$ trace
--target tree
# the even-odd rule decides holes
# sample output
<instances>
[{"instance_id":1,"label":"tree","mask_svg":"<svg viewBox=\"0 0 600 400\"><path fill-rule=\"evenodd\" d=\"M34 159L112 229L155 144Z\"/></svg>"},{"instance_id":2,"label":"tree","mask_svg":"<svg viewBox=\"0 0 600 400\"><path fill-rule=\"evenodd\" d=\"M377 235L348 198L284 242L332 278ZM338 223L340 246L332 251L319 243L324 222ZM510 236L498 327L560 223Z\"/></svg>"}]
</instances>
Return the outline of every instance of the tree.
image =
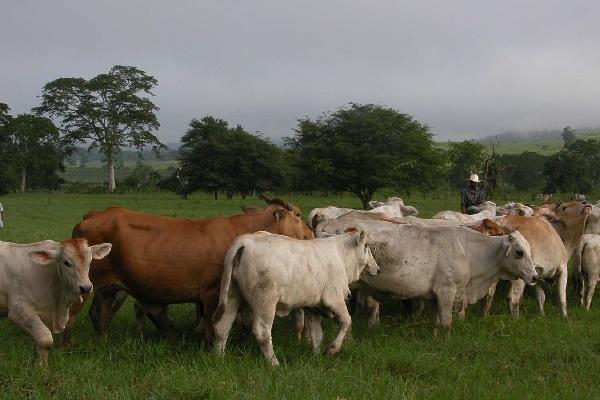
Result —
<instances>
[{"instance_id":1,"label":"tree","mask_svg":"<svg viewBox=\"0 0 600 400\"><path fill-rule=\"evenodd\" d=\"M544 182L543 170L547 157L534 152L525 151L519 154L501 155L500 161L504 167L502 174L504 181L510 184L516 189L520 191L536 189L542 189Z\"/></svg>"},{"instance_id":2,"label":"tree","mask_svg":"<svg viewBox=\"0 0 600 400\"><path fill-rule=\"evenodd\" d=\"M452 187L459 189L464 188L469 175L474 173L481 174L484 166L484 160L487 154L485 147L483 144L470 140L465 140L467 141L450 143L448 154L450 162L449 180Z\"/></svg>"},{"instance_id":3,"label":"tree","mask_svg":"<svg viewBox=\"0 0 600 400\"><path fill-rule=\"evenodd\" d=\"M563 129L562 137L564 142L564 147L571 145L574 141L575 143L576 139L575 130L568 126Z\"/></svg>"},{"instance_id":4,"label":"tree","mask_svg":"<svg viewBox=\"0 0 600 400\"><path fill-rule=\"evenodd\" d=\"M440 150L434 149L431 132L427 126L421 124L410 116L387 107L370 104L364 105L352 103L347 107L343 107L332 113L324 114L316 120L305 119L299 120L295 137L287 140L287 146L297 154L293 158L295 170L312 189L340 191L348 191L360 198L364 208L368 208L368 203L377 190L386 187L394 187L402 191L431 189L443 176L444 153Z\"/></svg>"},{"instance_id":5,"label":"tree","mask_svg":"<svg viewBox=\"0 0 600 400\"><path fill-rule=\"evenodd\" d=\"M11 120L10 128L12 140L11 150L15 169L20 172L20 190L22 194L26 191L28 175L42 175L46 178L53 176L58 169L64 169L62 162L63 155L60 148L59 137L59 131L50 119L30 114L21 114Z\"/></svg>"},{"instance_id":6,"label":"tree","mask_svg":"<svg viewBox=\"0 0 600 400\"><path fill-rule=\"evenodd\" d=\"M235 192L245 196L254 191L260 192L277 188L282 184L283 180L280 170L281 158L281 150L258 135L252 135L243 130L240 126L230 129L226 121L207 116L200 120L195 119L190 122L188 131L183 136L179 159L181 163L181 167L176 178L181 182L180 193L185 196L196 190L201 190L212 192L216 199L219 191L225 191L230 199Z\"/></svg>"},{"instance_id":7,"label":"tree","mask_svg":"<svg viewBox=\"0 0 600 400\"><path fill-rule=\"evenodd\" d=\"M12 145L12 140L10 132L10 126L12 121L12 117L9 113L10 109L6 103L0 103L0 194L4 194L14 187L14 170L13 156L11 151Z\"/></svg>"},{"instance_id":8,"label":"tree","mask_svg":"<svg viewBox=\"0 0 600 400\"><path fill-rule=\"evenodd\" d=\"M543 172L546 179L545 191L552 194L558 190L571 193L589 193L592 189L600 184L600 141L592 139L586 140L577 140L564 148L556 154L550 156L544 165Z\"/></svg>"},{"instance_id":9,"label":"tree","mask_svg":"<svg viewBox=\"0 0 600 400\"><path fill-rule=\"evenodd\" d=\"M117 154L125 147L132 147L140 150L149 146L156 152L165 147L152 132L160 127L156 114L157 108L148 96L153 96L152 90L158 82L155 78L134 67L115 65L108 73L99 75L89 80L81 78L60 78L46 84L42 91L42 104L34 110L39 113L47 115L58 120L66 144L71 147L80 142L91 141L90 148L98 148L106 159L108 172L108 191L112 192L116 189L114 169Z\"/></svg>"},{"instance_id":10,"label":"tree","mask_svg":"<svg viewBox=\"0 0 600 400\"><path fill-rule=\"evenodd\" d=\"M142 163L143 162L138 162L135 167L131 172L123 181L123 185L128 188L134 190L147 190L155 188L161 180L161 176L159 172L154 169L150 166Z\"/></svg>"}]
</instances>

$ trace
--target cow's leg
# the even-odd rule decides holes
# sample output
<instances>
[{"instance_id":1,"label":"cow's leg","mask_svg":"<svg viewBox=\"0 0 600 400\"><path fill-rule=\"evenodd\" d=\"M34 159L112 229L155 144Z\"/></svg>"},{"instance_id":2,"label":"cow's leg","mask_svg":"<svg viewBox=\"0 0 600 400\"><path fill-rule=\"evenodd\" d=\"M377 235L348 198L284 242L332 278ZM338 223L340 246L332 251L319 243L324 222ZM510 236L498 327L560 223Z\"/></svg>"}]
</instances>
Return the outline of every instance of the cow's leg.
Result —
<instances>
[{"instance_id":1,"label":"cow's leg","mask_svg":"<svg viewBox=\"0 0 600 400\"><path fill-rule=\"evenodd\" d=\"M71 306L69 310L69 319L66 324L65 329L58 337L58 346L64 348L69 348L72 344L72 331L79 314L83 308L86 302L90 295L84 295L82 303L76 303Z\"/></svg>"},{"instance_id":2,"label":"cow's leg","mask_svg":"<svg viewBox=\"0 0 600 400\"><path fill-rule=\"evenodd\" d=\"M294 310L293 314L294 324L294 328L296 336L298 341L302 341L302 337L305 327L305 314L304 309L301 308Z\"/></svg>"},{"instance_id":3,"label":"cow's leg","mask_svg":"<svg viewBox=\"0 0 600 400\"><path fill-rule=\"evenodd\" d=\"M380 322L379 317L379 311L380 303L371 296L366 296L365 303L365 307L368 318L368 328L374 328L378 326Z\"/></svg>"},{"instance_id":4,"label":"cow's leg","mask_svg":"<svg viewBox=\"0 0 600 400\"><path fill-rule=\"evenodd\" d=\"M585 309L589 311L597 282L598 280L598 276L596 275L592 275L588 277L587 284L585 302Z\"/></svg>"},{"instance_id":5,"label":"cow's leg","mask_svg":"<svg viewBox=\"0 0 600 400\"><path fill-rule=\"evenodd\" d=\"M585 306L585 300L587 289L588 281L587 277L587 273L585 271L581 271L579 274L576 272L574 273L579 275L578 283L578 287L580 299L581 306Z\"/></svg>"},{"instance_id":6,"label":"cow's leg","mask_svg":"<svg viewBox=\"0 0 600 400\"><path fill-rule=\"evenodd\" d=\"M453 306L455 301L456 293L456 287L449 286L439 290L436 293L436 297L438 310L438 314L439 322L446 333L449 334L451 328L452 320L452 314Z\"/></svg>"},{"instance_id":7,"label":"cow's leg","mask_svg":"<svg viewBox=\"0 0 600 400\"><path fill-rule=\"evenodd\" d=\"M213 321L214 325L215 345L215 350L219 355L223 355L225 350L227 340L232 326L237 316L240 305L240 299L236 289L232 287L228 294L227 302L224 304L220 304L219 307L222 307L222 313L218 321Z\"/></svg>"},{"instance_id":8,"label":"cow's leg","mask_svg":"<svg viewBox=\"0 0 600 400\"><path fill-rule=\"evenodd\" d=\"M488 290L488 293L486 297L484 308L484 317L488 317L489 316L492 305L495 292L497 288L498 280L497 280L491 284Z\"/></svg>"},{"instance_id":9,"label":"cow's leg","mask_svg":"<svg viewBox=\"0 0 600 400\"><path fill-rule=\"evenodd\" d=\"M133 305L134 309L134 313L136 322L136 330L139 334L143 334L145 323L146 313L142 304L137 301L134 301Z\"/></svg>"},{"instance_id":10,"label":"cow's leg","mask_svg":"<svg viewBox=\"0 0 600 400\"><path fill-rule=\"evenodd\" d=\"M519 318L520 310L520 303L524 293L525 285L524 281L520 279L511 280L508 294L509 304L511 315L515 318Z\"/></svg>"},{"instance_id":11,"label":"cow's leg","mask_svg":"<svg viewBox=\"0 0 600 400\"><path fill-rule=\"evenodd\" d=\"M195 329L198 334L201 334L204 329L205 329L204 324L205 326L203 307L202 303L196 303L195 311L196 317L196 325Z\"/></svg>"},{"instance_id":12,"label":"cow's leg","mask_svg":"<svg viewBox=\"0 0 600 400\"><path fill-rule=\"evenodd\" d=\"M539 310L541 316L545 316L544 308L545 298L545 293L540 283L538 283L535 287L536 294L536 298Z\"/></svg>"},{"instance_id":13,"label":"cow's leg","mask_svg":"<svg viewBox=\"0 0 600 400\"><path fill-rule=\"evenodd\" d=\"M38 315L27 309L19 305L12 305L9 309L9 313L8 318L31 335L35 341L38 354L38 365L46 369L48 365L48 353L53 344L53 338L50 331L41 320Z\"/></svg>"},{"instance_id":14,"label":"cow's leg","mask_svg":"<svg viewBox=\"0 0 600 400\"><path fill-rule=\"evenodd\" d=\"M174 326L173 322L169 319L167 314L168 306L164 305L142 305L145 314L156 327L159 331L162 337L172 337L174 334Z\"/></svg>"},{"instance_id":15,"label":"cow's leg","mask_svg":"<svg viewBox=\"0 0 600 400\"><path fill-rule=\"evenodd\" d=\"M567 309L566 292L568 277L568 272L566 264L561 266L559 270L558 283L559 298L562 316L567 318Z\"/></svg>"},{"instance_id":16,"label":"cow's leg","mask_svg":"<svg viewBox=\"0 0 600 400\"><path fill-rule=\"evenodd\" d=\"M104 288L96 291L93 297L91 306L89 311L89 315L98 337L103 337L107 335L108 327L118 309L116 306L115 296L118 291L113 288Z\"/></svg>"},{"instance_id":17,"label":"cow's leg","mask_svg":"<svg viewBox=\"0 0 600 400\"><path fill-rule=\"evenodd\" d=\"M214 288L206 291L202 294L201 298L204 310L205 332L205 337L207 344L211 345L214 337L214 330L213 317L218 306L219 302L219 292L220 288L217 286Z\"/></svg>"},{"instance_id":18,"label":"cow's leg","mask_svg":"<svg viewBox=\"0 0 600 400\"><path fill-rule=\"evenodd\" d=\"M322 317L317 313L308 310L305 312L306 322L307 326L314 353L316 354L320 352L320 349L323 337L323 332L321 324Z\"/></svg>"},{"instance_id":19,"label":"cow's leg","mask_svg":"<svg viewBox=\"0 0 600 400\"><path fill-rule=\"evenodd\" d=\"M274 353L271 334L273 321L275 317L276 303L274 302L270 304L261 303L263 304L263 308L259 309L253 309L254 318L252 331L264 355L271 364L273 366L278 366L279 363Z\"/></svg>"},{"instance_id":20,"label":"cow's leg","mask_svg":"<svg viewBox=\"0 0 600 400\"><path fill-rule=\"evenodd\" d=\"M328 307L333 313L335 317L339 322L340 326L338 333L334 340L330 344L328 350L328 355L334 355L338 353L341 349L344 340L351 327L351 318L348 312L345 302L341 300L341 302L328 306Z\"/></svg>"}]
</instances>

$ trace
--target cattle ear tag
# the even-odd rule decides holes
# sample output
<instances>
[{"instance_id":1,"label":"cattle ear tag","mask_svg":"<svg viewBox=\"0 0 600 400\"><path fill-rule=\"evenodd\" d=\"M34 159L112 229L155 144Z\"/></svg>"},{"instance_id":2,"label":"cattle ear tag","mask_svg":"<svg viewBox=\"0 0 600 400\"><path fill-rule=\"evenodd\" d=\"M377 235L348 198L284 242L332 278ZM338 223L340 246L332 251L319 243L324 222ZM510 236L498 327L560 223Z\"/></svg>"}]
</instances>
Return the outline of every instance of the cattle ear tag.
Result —
<instances>
[{"instance_id":1,"label":"cattle ear tag","mask_svg":"<svg viewBox=\"0 0 600 400\"><path fill-rule=\"evenodd\" d=\"M47 265L52 263L56 259L58 252L51 250L40 250L38 251L33 251L29 253L31 260L35 263L41 265Z\"/></svg>"}]
</instances>

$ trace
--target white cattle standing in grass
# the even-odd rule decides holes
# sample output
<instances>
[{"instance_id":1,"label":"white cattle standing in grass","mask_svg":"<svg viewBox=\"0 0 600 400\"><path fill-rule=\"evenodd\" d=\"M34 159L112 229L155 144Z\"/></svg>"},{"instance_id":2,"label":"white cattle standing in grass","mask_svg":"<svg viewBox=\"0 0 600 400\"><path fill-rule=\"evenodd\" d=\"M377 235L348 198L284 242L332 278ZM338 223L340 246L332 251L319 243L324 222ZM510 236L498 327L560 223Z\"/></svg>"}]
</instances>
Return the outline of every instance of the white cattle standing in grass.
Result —
<instances>
[{"instance_id":1,"label":"white cattle standing in grass","mask_svg":"<svg viewBox=\"0 0 600 400\"><path fill-rule=\"evenodd\" d=\"M17 244L6 242L0 242L0 318L7 317L31 335L35 340L39 355L39 365L46 367L48 352L53 343L52 333L57 334L64 330L69 317L69 310L72 304L83 302L82 295L88 295L93 289L88 275L91 259L103 259L111 250L111 243L88 246L86 239L70 239L60 243L49 240L30 244Z\"/></svg>"},{"instance_id":2,"label":"white cattle standing in grass","mask_svg":"<svg viewBox=\"0 0 600 400\"><path fill-rule=\"evenodd\" d=\"M491 283L498 279L510 280L520 278L530 284L536 283L538 276L531 257L531 252L528 241L517 231L508 236L489 237L460 226L450 226L428 227L385 223L376 221L357 221L353 225L368 232L371 251L381 269L377 276L362 276L356 285L361 291L380 301L390 298L435 300L437 305L436 326L440 324L448 331L451 327L453 306L462 311L467 304L472 304L485 296ZM326 222L318 226L317 234L337 232L341 226L332 222Z\"/></svg>"},{"instance_id":3,"label":"white cattle standing in grass","mask_svg":"<svg viewBox=\"0 0 600 400\"><path fill-rule=\"evenodd\" d=\"M431 219L441 219L455 222L462 225L467 225L472 224L487 218L487 219L496 217L497 208L495 203L490 201L486 201L486 202L478 206L480 212L470 215L454 211L443 211L436 214Z\"/></svg>"},{"instance_id":4,"label":"white cattle standing in grass","mask_svg":"<svg viewBox=\"0 0 600 400\"><path fill-rule=\"evenodd\" d=\"M240 307L250 307L253 318L252 330L263 353L273 366L279 365L272 346L271 331L275 316L284 316L296 308L307 307L309 325L316 323L310 307L316 312L320 310L330 311L340 323L339 333L329 347L329 354L336 354L340 348L352 322L344 301L350 295L349 285L357 280L366 267L369 274L376 275L379 269L368 247L366 233L354 229L341 235L315 240L298 240L265 232L243 235L236 239L227 253L222 277L219 304L214 316L216 349L219 354L224 352L229 331ZM311 338L316 352L320 346L320 338L314 334Z\"/></svg>"},{"instance_id":5,"label":"white cattle standing in grass","mask_svg":"<svg viewBox=\"0 0 600 400\"><path fill-rule=\"evenodd\" d=\"M580 295L581 304L589 311L595 288L600 277L600 201L592 207L589 215L586 221L584 230L585 234L581 238L576 250L574 252L573 256L574 276L575 286Z\"/></svg>"}]
</instances>

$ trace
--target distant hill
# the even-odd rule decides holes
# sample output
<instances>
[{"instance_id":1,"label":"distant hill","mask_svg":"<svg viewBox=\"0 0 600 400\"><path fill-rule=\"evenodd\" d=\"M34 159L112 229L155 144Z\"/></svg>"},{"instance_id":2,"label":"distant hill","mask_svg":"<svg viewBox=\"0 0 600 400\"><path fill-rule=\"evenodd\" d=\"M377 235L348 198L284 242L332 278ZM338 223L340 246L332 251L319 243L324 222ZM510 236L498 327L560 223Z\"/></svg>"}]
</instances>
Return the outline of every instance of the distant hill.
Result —
<instances>
[{"instance_id":1,"label":"distant hill","mask_svg":"<svg viewBox=\"0 0 600 400\"><path fill-rule=\"evenodd\" d=\"M501 133L495 135L491 135L475 140L482 143L496 142L497 143L521 143L530 142L562 140L563 129L550 129L546 130L538 130L523 132L515 132L509 131ZM576 135L581 136L593 134L600 135L600 128L596 127L597 128L579 128L574 130Z\"/></svg>"}]
</instances>

